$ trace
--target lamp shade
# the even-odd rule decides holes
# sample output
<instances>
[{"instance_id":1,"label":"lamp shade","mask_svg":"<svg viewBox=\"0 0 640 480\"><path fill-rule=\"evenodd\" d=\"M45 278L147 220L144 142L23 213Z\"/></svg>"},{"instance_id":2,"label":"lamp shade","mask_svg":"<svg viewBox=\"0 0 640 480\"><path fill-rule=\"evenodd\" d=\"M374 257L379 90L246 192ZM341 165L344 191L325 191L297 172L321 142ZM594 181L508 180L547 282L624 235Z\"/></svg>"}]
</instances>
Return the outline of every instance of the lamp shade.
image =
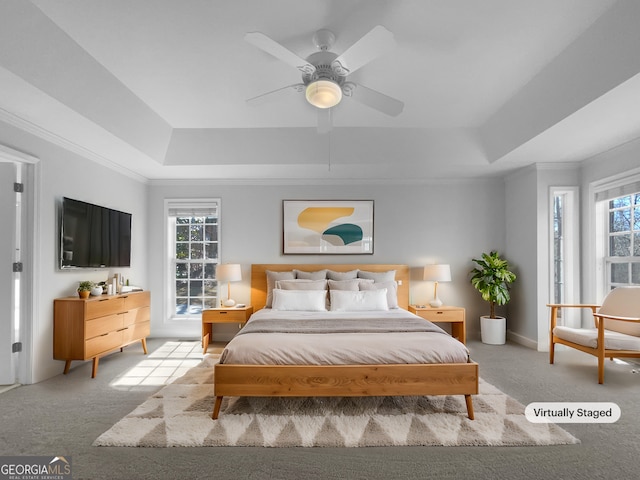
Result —
<instances>
[{"instance_id":1,"label":"lamp shade","mask_svg":"<svg viewBox=\"0 0 640 480\"><path fill-rule=\"evenodd\" d=\"M450 265L446 264L438 264L434 265L428 265L424 267L424 274L423 279L426 281L442 282L446 282L451 281L451 276Z\"/></svg>"},{"instance_id":2,"label":"lamp shade","mask_svg":"<svg viewBox=\"0 0 640 480\"><path fill-rule=\"evenodd\" d=\"M242 280L241 269L241 264L219 264L216 269L216 279L220 282L234 282Z\"/></svg>"},{"instance_id":3,"label":"lamp shade","mask_svg":"<svg viewBox=\"0 0 640 480\"><path fill-rule=\"evenodd\" d=\"M342 98L342 91L339 85L332 80L322 79L310 83L306 89L306 100L312 105L318 108L329 108L338 104Z\"/></svg>"}]
</instances>

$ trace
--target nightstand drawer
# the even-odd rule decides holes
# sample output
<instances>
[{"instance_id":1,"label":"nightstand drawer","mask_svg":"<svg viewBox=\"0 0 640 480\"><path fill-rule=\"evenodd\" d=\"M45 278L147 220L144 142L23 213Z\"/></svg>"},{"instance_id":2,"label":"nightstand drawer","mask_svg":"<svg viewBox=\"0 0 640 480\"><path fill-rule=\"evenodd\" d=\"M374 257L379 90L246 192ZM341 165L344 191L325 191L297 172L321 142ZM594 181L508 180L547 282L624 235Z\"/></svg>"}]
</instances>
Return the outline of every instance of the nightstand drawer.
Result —
<instances>
[{"instance_id":1,"label":"nightstand drawer","mask_svg":"<svg viewBox=\"0 0 640 480\"><path fill-rule=\"evenodd\" d=\"M247 312L244 310L237 310L228 309L224 310L204 310L202 313L202 323L242 323L246 322L247 318Z\"/></svg>"},{"instance_id":2,"label":"nightstand drawer","mask_svg":"<svg viewBox=\"0 0 640 480\"><path fill-rule=\"evenodd\" d=\"M459 310L434 310L426 311L422 310L419 314L421 317L433 322L459 322L463 321L464 317L463 312Z\"/></svg>"}]
</instances>

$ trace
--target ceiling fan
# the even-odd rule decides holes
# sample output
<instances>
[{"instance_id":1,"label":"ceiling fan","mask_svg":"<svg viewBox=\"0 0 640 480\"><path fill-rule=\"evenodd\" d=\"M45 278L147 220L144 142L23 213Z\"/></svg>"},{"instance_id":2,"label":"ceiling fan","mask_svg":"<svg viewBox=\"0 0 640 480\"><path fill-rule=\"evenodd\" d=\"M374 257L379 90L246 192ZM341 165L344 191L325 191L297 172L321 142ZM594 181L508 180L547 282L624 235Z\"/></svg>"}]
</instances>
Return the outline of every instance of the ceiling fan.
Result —
<instances>
[{"instance_id":1,"label":"ceiling fan","mask_svg":"<svg viewBox=\"0 0 640 480\"><path fill-rule=\"evenodd\" d=\"M345 96L390 116L397 116L403 111L404 103L382 93L348 80L349 75L379 56L391 50L395 45L394 34L379 24L371 30L340 55L330 51L335 41L335 35L329 30L325 29L317 30L312 39L319 50L304 59L261 32L248 32L244 38L248 42L300 71L302 75L301 83L292 84L248 99L247 103L253 103L266 97L291 89L305 94L307 101L318 109L318 133L327 133L331 128L331 108L340 103Z\"/></svg>"}]
</instances>

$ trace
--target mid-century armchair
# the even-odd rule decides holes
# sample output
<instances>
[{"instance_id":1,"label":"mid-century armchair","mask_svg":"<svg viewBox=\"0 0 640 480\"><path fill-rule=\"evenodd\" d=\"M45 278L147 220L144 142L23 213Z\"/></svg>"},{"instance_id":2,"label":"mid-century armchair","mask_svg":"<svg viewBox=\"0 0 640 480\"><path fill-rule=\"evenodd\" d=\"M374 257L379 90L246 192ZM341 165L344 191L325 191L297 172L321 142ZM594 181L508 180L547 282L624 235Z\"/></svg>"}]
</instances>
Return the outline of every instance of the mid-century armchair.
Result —
<instances>
[{"instance_id":1,"label":"mid-century armchair","mask_svg":"<svg viewBox=\"0 0 640 480\"><path fill-rule=\"evenodd\" d=\"M598 357L598 383L604 383L604 364L605 358L640 358L640 286L617 287L605 297L602 306L591 304L547 304L551 308L550 317L550 363L554 364L554 350L555 344L562 344ZM587 308L592 310L595 328L574 328L557 325L559 308Z\"/></svg>"}]
</instances>

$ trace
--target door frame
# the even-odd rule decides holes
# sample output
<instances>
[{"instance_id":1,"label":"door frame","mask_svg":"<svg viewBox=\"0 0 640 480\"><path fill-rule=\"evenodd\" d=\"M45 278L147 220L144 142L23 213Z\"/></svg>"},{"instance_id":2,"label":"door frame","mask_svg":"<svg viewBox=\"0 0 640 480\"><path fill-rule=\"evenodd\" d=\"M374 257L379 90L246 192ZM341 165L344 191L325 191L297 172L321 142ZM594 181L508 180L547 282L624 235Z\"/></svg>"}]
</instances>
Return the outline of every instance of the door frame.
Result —
<instances>
[{"instance_id":1,"label":"door frame","mask_svg":"<svg viewBox=\"0 0 640 480\"><path fill-rule=\"evenodd\" d=\"M20 260L24 266L21 274L20 311L20 340L22 344L22 350L18 356L16 383L23 384L33 384L33 363L34 327L39 316L36 293L39 289L37 270L39 263L39 257L37 245L40 237L39 224L40 159L36 157L0 144L0 161L14 163L22 166L21 182L24 186L22 205Z\"/></svg>"}]
</instances>

